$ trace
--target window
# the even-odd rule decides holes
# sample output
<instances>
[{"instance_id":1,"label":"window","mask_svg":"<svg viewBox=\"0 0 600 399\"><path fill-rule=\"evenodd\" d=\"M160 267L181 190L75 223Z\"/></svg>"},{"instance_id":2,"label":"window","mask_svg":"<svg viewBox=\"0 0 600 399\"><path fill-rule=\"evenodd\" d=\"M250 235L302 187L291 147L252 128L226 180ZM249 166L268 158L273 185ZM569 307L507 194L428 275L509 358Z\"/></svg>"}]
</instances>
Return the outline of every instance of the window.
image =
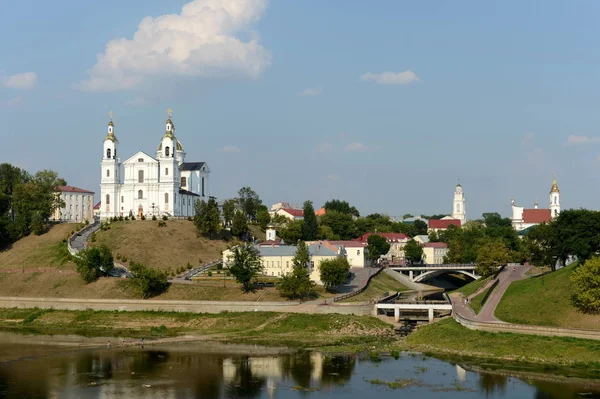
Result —
<instances>
[{"instance_id":1,"label":"window","mask_svg":"<svg viewBox=\"0 0 600 399\"><path fill-rule=\"evenodd\" d=\"M204 191L205 186L204 181L204 177L202 177L201 186L201 190L202 196L205 196L205 189Z\"/></svg>"},{"instance_id":2,"label":"window","mask_svg":"<svg viewBox=\"0 0 600 399\"><path fill-rule=\"evenodd\" d=\"M144 162L144 159L142 158L138 158L138 162Z\"/></svg>"},{"instance_id":3,"label":"window","mask_svg":"<svg viewBox=\"0 0 600 399\"><path fill-rule=\"evenodd\" d=\"M183 188L187 188L187 178L185 177L181 177L181 182L180 186Z\"/></svg>"},{"instance_id":4,"label":"window","mask_svg":"<svg viewBox=\"0 0 600 399\"><path fill-rule=\"evenodd\" d=\"M165 176L167 176L169 171L168 168L165 168Z\"/></svg>"},{"instance_id":5,"label":"window","mask_svg":"<svg viewBox=\"0 0 600 399\"><path fill-rule=\"evenodd\" d=\"M164 198L165 196L165 204L168 204L169 202L169 198L168 193L165 193Z\"/></svg>"},{"instance_id":6,"label":"window","mask_svg":"<svg viewBox=\"0 0 600 399\"><path fill-rule=\"evenodd\" d=\"M138 192L138 199L143 199L143 192L144 191L140 190Z\"/></svg>"},{"instance_id":7,"label":"window","mask_svg":"<svg viewBox=\"0 0 600 399\"><path fill-rule=\"evenodd\" d=\"M360 255L360 250L357 250L357 256Z\"/></svg>"},{"instance_id":8,"label":"window","mask_svg":"<svg viewBox=\"0 0 600 399\"><path fill-rule=\"evenodd\" d=\"M286 268L289 268L289 261L286 261Z\"/></svg>"},{"instance_id":9,"label":"window","mask_svg":"<svg viewBox=\"0 0 600 399\"><path fill-rule=\"evenodd\" d=\"M108 168L106 171L106 177L110 177L110 171Z\"/></svg>"},{"instance_id":10,"label":"window","mask_svg":"<svg viewBox=\"0 0 600 399\"><path fill-rule=\"evenodd\" d=\"M111 156L111 150L109 147L107 150L107 158L109 158L110 160Z\"/></svg>"},{"instance_id":11,"label":"window","mask_svg":"<svg viewBox=\"0 0 600 399\"><path fill-rule=\"evenodd\" d=\"M143 170L139 170L138 173L138 181L139 183L143 183L144 181L144 172Z\"/></svg>"},{"instance_id":12,"label":"window","mask_svg":"<svg viewBox=\"0 0 600 399\"><path fill-rule=\"evenodd\" d=\"M121 202L124 202L124 196L121 196Z\"/></svg>"},{"instance_id":13,"label":"window","mask_svg":"<svg viewBox=\"0 0 600 399\"><path fill-rule=\"evenodd\" d=\"M167 145L167 147L165 147L165 156L167 156L167 158L170 154L170 149Z\"/></svg>"},{"instance_id":14,"label":"window","mask_svg":"<svg viewBox=\"0 0 600 399\"><path fill-rule=\"evenodd\" d=\"M108 194L106 194L106 200L105 198L106 205L109 205L110 203L110 195Z\"/></svg>"},{"instance_id":15,"label":"window","mask_svg":"<svg viewBox=\"0 0 600 399\"><path fill-rule=\"evenodd\" d=\"M557 198L558 197L554 196L554 204L557 204Z\"/></svg>"}]
</instances>

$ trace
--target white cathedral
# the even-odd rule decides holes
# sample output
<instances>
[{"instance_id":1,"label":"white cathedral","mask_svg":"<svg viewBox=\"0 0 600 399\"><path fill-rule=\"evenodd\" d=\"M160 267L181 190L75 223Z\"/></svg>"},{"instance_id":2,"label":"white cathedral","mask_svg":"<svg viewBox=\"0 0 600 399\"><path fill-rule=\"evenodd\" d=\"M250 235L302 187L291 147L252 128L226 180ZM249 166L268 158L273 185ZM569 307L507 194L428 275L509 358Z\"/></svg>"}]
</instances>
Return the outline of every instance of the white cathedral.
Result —
<instances>
[{"instance_id":1,"label":"white cathedral","mask_svg":"<svg viewBox=\"0 0 600 399\"><path fill-rule=\"evenodd\" d=\"M108 124L108 131L104 142L101 166L101 195L100 218L104 219L117 216L151 217L164 215L179 217L194 216L194 205L197 200L206 200L209 195L208 183L210 170L206 162L185 162L185 154L183 146L175 135L175 128L169 111L169 117L166 122L166 129L154 157L140 151L121 163L117 153L118 142L112 120Z\"/></svg>"},{"instance_id":2,"label":"white cathedral","mask_svg":"<svg viewBox=\"0 0 600 399\"><path fill-rule=\"evenodd\" d=\"M525 233L531 227L541 223L548 223L553 219L559 216L561 211L560 195L560 191L557 184L556 177L554 177L550 191L549 198L549 208L539 210L537 200L534 204L534 208L527 209L521 206L517 206L514 199L511 200L512 215L511 219L513 227L519 232Z\"/></svg>"}]
</instances>

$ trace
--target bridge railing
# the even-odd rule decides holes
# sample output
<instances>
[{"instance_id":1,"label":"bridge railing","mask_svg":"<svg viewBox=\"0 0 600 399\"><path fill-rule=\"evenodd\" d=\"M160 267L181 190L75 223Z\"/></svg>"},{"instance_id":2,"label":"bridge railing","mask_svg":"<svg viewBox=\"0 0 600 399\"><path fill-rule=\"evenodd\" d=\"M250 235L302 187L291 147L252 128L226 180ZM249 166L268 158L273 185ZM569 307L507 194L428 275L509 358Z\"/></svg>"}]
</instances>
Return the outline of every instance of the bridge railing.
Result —
<instances>
[{"instance_id":1,"label":"bridge railing","mask_svg":"<svg viewBox=\"0 0 600 399\"><path fill-rule=\"evenodd\" d=\"M404 269L418 268L472 268L477 266L473 263L466 264L414 264L410 265L394 264L389 265L390 268L406 268Z\"/></svg>"}]
</instances>

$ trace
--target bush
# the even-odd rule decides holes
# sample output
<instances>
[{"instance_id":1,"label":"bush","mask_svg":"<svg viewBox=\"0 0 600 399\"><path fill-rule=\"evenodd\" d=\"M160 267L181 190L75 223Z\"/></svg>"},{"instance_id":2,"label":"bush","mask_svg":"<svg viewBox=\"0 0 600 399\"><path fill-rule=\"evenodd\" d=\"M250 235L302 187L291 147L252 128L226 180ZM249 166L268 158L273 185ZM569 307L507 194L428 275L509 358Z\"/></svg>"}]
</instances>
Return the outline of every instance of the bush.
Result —
<instances>
[{"instance_id":1,"label":"bush","mask_svg":"<svg viewBox=\"0 0 600 399\"><path fill-rule=\"evenodd\" d=\"M190 262L188 262L186 267L188 271L189 270L192 269L192 264L191 266Z\"/></svg>"},{"instance_id":2,"label":"bush","mask_svg":"<svg viewBox=\"0 0 600 399\"><path fill-rule=\"evenodd\" d=\"M123 215L119 216L118 220L121 221L123 221L123 216L121 216Z\"/></svg>"},{"instance_id":3,"label":"bush","mask_svg":"<svg viewBox=\"0 0 600 399\"><path fill-rule=\"evenodd\" d=\"M90 241L92 242L96 242L96 234L94 231L90 236Z\"/></svg>"},{"instance_id":4,"label":"bush","mask_svg":"<svg viewBox=\"0 0 600 399\"><path fill-rule=\"evenodd\" d=\"M161 325L158 327L151 327L150 331L152 334L156 334L161 335L167 332L167 328L165 325Z\"/></svg>"},{"instance_id":5,"label":"bush","mask_svg":"<svg viewBox=\"0 0 600 399\"><path fill-rule=\"evenodd\" d=\"M328 290L343 283L347 277L349 272L350 266L348 262L347 258L338 257L334 259L322 261L319 266L320 270L320 277L326 289Z\"/></svg>"},{"instance_id":6,"label":"bush","mask_svg":"<svg viewBox=\"0 0 600 399\"><path fill-rule=\"evenodd\" d=\"M583 265L578 267L572 274L570 278L573 284L573 288L572 301L575 307L586 313L600 313L600 258L596 257L586 261Z\"/></svg>"},{"instance_id":7,"label":"bush","mask_svg":"<svg viewBox=\"0 0 600 399\"><path fill-rule=\"evenodd\" d=\"M87 219L85 219L84 223L86 224L84 225L89 225L89 220Z\"/></svg>"},{"instance_id":8,"label":"bush","mask_svg":"<svg viewBox=\"0 0 600 399\"><path fill-rule=\"evenodd\" d=\"M145 215L141 215L141 220L146 220L146 219Z\"/></svg>"},{"instance_id":9,"label":"bush","mask_svg":"<svg viewBox=\"0 0 600 399\"><path fill-rule=\"evenodd\" d=\"M165 221L159 221L158 223L158 227L166 227L167 225Z\"/></svg>"},{"instance_id":10,"label":"bush","mask_svg":"<svg viewBox=\"0 0 600 399\"><path fill-rule=\"evenodd\" d=\"M189 221L193 221L193 218L190 216L188 216L187 219Z\"/></svg>"},{"instance_id":11,"label":"bush","mask_svg":"<svg viewBox=\"0 0 600 399\"><path fill-rule=\"evenodd\" d=\"M156 221L157 219L156 215L153 215L152 218L153 221Z\"/></svg>"},{"instance_id":12,"label":"bush","mask_svg":"<svg viewBox=\"0 0 600 399\"><path fill-rule=\"evenodd\" d=\"M130 269L133 276L130 280L132 285L137 289L142 298L146 299L163 293L168 289L169 285L166 273L135 262L131 262Z\"/></svg>"},{"instance_id":13,"label":"bush","mask_svg":"<svg viewBox=\"0 0 600 399\"><path fill-rule=\"evenodd\" d=\"M77 270L86 283L90 283L96 281L99 277L108 275L108 274L114 267L114 262L113 257L109 249L104 245L96 247L92 247L88 249L80 251L78 255L75 259L77 266Z\"/></svg>"},{"instance_id":14,"label":"bush","mask_svg":"<svg viewBox=\"0 0 600 399\"><path fill-rule=\"evenodd\" d=\"M207 277L212 277L212 272L210 271L208 271L207 275L209 276Z\"/></svg>"},{"instance_id":15,"label":"bush","mask_svg":"<svg viewBox=\"0 0 600 399\"><path fill-rule=\"evenodd\" d=\"M123 256L121 260L124 262L127 262L128 258L125 256Z\"/></svg>"},{"instance_id":16,"label":"bush","mask_svg":"<svg viewBox=\"0 0 600 399\"><path fill-rule=\"evenodd\" d=\"M168 220L168 218L165 214L164 216L163 214L162 219L164 221Z\"/></svg>"},{"instance_id":17,"label":"bush","mask_svg":"<svg viewBox=\"0 0 600 399\"><path fill-rule=\"evenodd\" d=\"M121 256L118 252L115 257L117 260L121 260Z\"/></svg>"},{"instance_id":18,"label":"bush","mask_svg":"<svg viewBox=\"0 0 600 399\"><path fill-rule=\"evenodd\" d=\"M220 263L218 264L217 264L216 268L218 269L216 270L221 270L223 269L223 265L224 264Z\"/></svg>"},{"instance_id":19,"label":"bush","mask_svg":"<svg viewBox=\"0 0 600 399\"><path fill-rule=\"evenodd\" d=\"M131 218L132 222L134 220L136 220L135 216L132 215Z\"/></svg>"}]
</instances>

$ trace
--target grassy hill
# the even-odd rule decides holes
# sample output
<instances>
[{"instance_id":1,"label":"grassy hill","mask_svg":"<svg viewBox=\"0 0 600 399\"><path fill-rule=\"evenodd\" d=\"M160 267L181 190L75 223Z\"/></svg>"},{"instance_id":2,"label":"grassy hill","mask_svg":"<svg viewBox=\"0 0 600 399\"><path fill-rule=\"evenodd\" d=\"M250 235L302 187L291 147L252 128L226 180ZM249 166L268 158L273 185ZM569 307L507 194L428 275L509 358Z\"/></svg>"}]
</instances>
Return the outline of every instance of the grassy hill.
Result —
<instances>
[{"instance_id":1,"label":"grassy hill","mask_svg":"<svg viewBox=\"0 0 600 399\"><path fill-rule=\"evenodd\" d=\"M96 245L105 244L110 248L114 256L118 255L137 262L166 271L176 270L189 264L195 267L208 262L221 258L221 253L230 243L220 240L210 240L203 237L197 237L197 230L192 222L185 220L166 220L167 227L158 227L158 221L146 220L112 222L110 230L96 232Z\"/></svg>"},{"instance_id":2,"label":"grassy hill","mask_svg":"<svg viewBox=\"0 0 600 399\"><path fill-rule=\"evenodd\" d=\"M548 274L533 277L512 283L509 287L495 311L495 316L504 321L525 324L572 328L600 329L600 315L586 315L576 310L571 303L570 298L572 291L572 285L569 277L577 265L573 265Z\"/></svg>"},{"instance_id":3,"label":"grassy hill","mask_svg":"<svg viewBox=\"0 0 600 399\"><path fill-rule=\"evenodd\" d=\"M408 291L408 288L390 276L385 273L381 273L374 277L365 291L357 295L344 300L344 302L357 302L368 301L381 298L384 293L387 292L391 293L395 292Z\"/></svg>"}]
</instances>

